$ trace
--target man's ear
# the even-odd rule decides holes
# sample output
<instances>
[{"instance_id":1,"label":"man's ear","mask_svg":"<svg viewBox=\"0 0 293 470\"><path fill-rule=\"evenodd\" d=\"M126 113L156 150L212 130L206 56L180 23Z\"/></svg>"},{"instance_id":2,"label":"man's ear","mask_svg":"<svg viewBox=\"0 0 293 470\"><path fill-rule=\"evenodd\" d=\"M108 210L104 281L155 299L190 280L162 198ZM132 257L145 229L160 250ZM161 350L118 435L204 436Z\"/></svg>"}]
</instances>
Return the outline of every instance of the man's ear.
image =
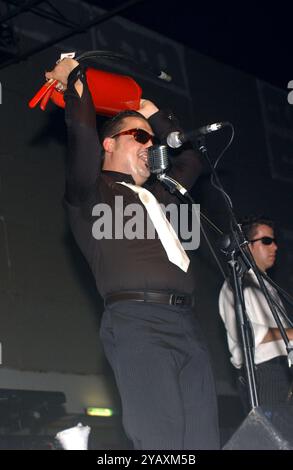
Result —
<instances>
[{"instance_id":1,"label":"man's ear","mask_svg":"<svg viewBox=\"0 0 293 470\"><path fill-rule=\"evenodd\" d=\"M114 145L115 142L113 138L109 137L106 137L103 142L103 147L105 151L106 152L111 153L113 151Z\"/></svg>"}]
</instances>

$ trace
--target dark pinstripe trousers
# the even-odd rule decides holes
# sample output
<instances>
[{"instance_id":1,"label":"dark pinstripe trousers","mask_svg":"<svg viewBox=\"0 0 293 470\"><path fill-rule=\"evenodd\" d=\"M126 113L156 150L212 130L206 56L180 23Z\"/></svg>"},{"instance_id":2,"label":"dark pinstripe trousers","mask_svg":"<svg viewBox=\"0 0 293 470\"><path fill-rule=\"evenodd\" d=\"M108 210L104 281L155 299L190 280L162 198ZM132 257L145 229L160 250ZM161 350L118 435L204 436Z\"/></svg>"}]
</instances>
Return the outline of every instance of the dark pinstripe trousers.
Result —
<instances>
[{"instance_id":1,"label":"dark pinstripe trousers","mask_svg":"<svg viewBox=\"0 0 293 470\"><path fill-rule=\"evenodd\" d=\"M135 449L219 449L218 423L216 397L208 353L194 312L189 308L150 304L141 304L137 302L119 302L106 308L103 316L100 333L106 356L113 368L122 403L123 423L126 433L133 443Z\"/></svg>"},{"instance_id":2,"label":"dark pinstripe trousers","mask_svg":"<svg viewBox=\"0 0 293 470\"><path fill-rule=\"evenodd\" d=\"M256 365L255 368L255 373L256 383L259 401L259 406L264 406L273 407L277 405L293 404L293 372L288 365L287 356L279 356L272 359ZM250 412L250 407L247 382L244 369L242 368L238 373L238 388L242 403L246 412Z\"/></svg>"}]
</instances>

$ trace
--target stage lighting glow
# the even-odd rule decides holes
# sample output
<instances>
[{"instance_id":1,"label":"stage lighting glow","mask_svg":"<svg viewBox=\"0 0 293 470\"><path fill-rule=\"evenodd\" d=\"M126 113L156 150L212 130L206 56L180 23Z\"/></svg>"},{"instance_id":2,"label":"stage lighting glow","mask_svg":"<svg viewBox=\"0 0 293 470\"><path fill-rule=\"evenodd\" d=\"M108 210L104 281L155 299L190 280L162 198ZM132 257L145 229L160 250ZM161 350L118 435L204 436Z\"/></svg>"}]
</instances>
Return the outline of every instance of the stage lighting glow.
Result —
<instances>
[{"instance_id":1,"label":"stage lighting glow","mask_svg":"<svg viewBox=\"0 0 293 470\"><path fill-rule=\"evenodd\" d=\"M114 413L112 409L110 408L102 408L94 407L90 407L86 409L86 414L89 416L96 416L105 417L109 417L113 416Z\"/></svg>"}]
</instances>

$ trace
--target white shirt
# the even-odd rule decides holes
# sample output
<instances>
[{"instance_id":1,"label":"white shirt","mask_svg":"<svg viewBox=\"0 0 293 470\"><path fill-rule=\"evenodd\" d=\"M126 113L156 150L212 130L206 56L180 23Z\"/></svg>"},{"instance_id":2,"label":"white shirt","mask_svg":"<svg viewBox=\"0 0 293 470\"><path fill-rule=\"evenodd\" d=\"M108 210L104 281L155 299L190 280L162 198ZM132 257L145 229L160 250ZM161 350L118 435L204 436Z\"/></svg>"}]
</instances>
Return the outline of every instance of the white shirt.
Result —
<instances>
[{"instance_id":1,"label":"white shirt","mask_svg":"<svg viewBox=\"0 0 293 470\"><path fill-rule=\"evenodd\" d=\"M250 321L254 336L255 348L254 359L255 365L281 355L287 355L285 344L283 340L272 341L264 343L261 342L267 333L269 328L276 328L277 326L270 309L260 287L254 272L250 270L245 277L244 284L244 296L246 311ZM234 306L234 299L232 291L226 280L220 292L219 301L219 311L226 328L229 349L231 354L231 362L236 368L240 368L243 363L243 357L241 344L239 344L238 334ZM264 281L269 291L276 301L281 305L283 305L275 289L265 281ZM285 322L280 318L285 328Z\"/></svg>"}]
</instances>

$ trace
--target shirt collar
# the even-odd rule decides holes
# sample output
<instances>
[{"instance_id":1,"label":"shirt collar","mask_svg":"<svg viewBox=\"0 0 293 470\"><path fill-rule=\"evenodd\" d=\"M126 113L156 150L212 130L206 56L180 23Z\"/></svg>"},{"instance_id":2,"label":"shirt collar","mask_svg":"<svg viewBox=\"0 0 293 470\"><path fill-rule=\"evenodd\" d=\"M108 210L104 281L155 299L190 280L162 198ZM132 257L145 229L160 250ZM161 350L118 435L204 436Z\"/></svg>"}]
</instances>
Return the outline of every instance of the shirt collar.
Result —
<instances>
[{"instance_id":1,"label":"shirt collar","mask_svg":"<svg viewBox=\"0 0 293 470\"><path fill-rule=\"evenodd\" d=\"M112 181L119 182L123 181L123 182L131 184L136 184L132 176L128 174L118 172L114 171L106 170L102 170L102 174L106 175L104 176L110 177Z\"/></svg>"}]
</instances>

